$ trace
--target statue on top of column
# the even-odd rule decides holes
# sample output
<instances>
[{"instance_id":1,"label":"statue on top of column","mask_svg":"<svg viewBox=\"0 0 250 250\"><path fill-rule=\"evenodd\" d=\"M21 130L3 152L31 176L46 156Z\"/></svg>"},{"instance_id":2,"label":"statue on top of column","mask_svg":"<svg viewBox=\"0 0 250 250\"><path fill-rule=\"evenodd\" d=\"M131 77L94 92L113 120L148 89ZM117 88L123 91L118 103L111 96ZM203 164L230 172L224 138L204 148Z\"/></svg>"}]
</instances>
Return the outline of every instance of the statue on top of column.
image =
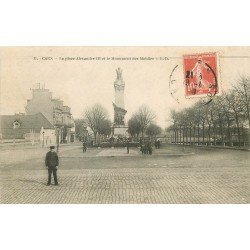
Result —
<instances>
[{"instance_id":1,"label":"statue on top of column","mask_svg":"<svg viewBox=\"0 0 250 250\"><path fill-rule=\"evenodd\" d=\"M116 70L117 76L117 80L122 80L122 71L120 67L117 69Z\"/></svg>"}]
</instances>

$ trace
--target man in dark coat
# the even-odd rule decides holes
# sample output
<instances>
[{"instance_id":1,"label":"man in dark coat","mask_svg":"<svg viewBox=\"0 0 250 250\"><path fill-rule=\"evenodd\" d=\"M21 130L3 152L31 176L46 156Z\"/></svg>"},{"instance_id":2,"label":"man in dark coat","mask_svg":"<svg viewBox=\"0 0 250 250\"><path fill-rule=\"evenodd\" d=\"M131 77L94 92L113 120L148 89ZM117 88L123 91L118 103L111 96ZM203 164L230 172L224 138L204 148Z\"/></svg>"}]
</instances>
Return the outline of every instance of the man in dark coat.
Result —
<instances>
[{"instance_id":1,"label":"man in dark coat","mask_svg":"<svg viewBox=\"0 0 250 250\"><path fill-rule=\"evenodd\" d=\"M152 154L152 148L151 143L149 140L146 145L147 154L153 155Z\"/></svg>"},{"instance_id":2,"label":"man in dark coat","mask_svg":"<svg viewBox=\"0 0 250 250\"><path fill-rule=\"evenodd\" d=\"M84 140L83 143L83 153L85 153L87 148L86 149L86 144Z\"/></svg>"},{"instance_id":3,"label":"man in dark coat","mask_svg":"<svg viewBox=\"0 0 250 250\"><path fill-rule=\"evenodd\" d=\"M158 138L157 143L157 148L160 149L161 143L161 142Z\"/></svg>"},{"instance_id":4,"label":"man in dark coat","mask_svg":"<svg viewBox=\"0 0 250 250\"><path fill-rule=\"evenodd\" d=\"M126 142L127 154L129 154L130 145L129 138Z\"/></svg>"},{"instance_id":5,"label":"man in dark coat","mask_svg":"<svg viewBox=\"0 0 250 250\"><path fill-rule=\"evenodd\" d=\"M48 170L48 181L47 185L49 186L51 183L51 176L53 172L54 181L54 184L57 185L58 185L57 174L57 168L59 165L59 159L57 154L54 150L55 148L54 146L50 146L50 151L46 154L45 163L46 166Z\"/></svg>"}]
</instances>

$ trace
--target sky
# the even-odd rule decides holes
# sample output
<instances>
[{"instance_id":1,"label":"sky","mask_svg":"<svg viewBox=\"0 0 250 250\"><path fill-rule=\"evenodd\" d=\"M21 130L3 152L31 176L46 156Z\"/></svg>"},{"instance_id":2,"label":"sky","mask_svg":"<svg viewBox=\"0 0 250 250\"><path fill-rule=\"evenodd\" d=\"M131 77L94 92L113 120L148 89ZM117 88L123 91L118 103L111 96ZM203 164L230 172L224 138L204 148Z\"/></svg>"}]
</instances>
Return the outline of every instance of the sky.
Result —
<instances>
[{"instance_id":1,"label":"sky","mask_svg":"<svg viewBox=\"0 0 250 250\"><path fill-rule=\"evenodd\" d=\"M188 54L207 52L218 52L219 58L219 70L220 78L219 83L222 89L226 90L230 89L232 84L236 82L240 75L250 75L250 47L7 47L0 50L0 76L1 90L0 94L1 100L1 114L14 114L20 112L24 112L27 99L31 98L31 89L38 83L53 92L53 96L61 98L65 105L70 106L74 118L81 118L86 108L96 103L103 105L108 111L111 120L113 120L113 110L112 101L114 101L114 82L116 78L116 70L119 66L123 71L123 79L125 83L125 108L127 112L125 118L126 122L140 105L147 104L156 115L156 122L163 128L170 125L170 109L180 110L193 104L198 98L186 99L184 92L183 55ZM176 81L174 85L169 86L169 81L172 70L177 64L178 66L171 77ZM175 92L174 99L170 93L174 88ZM175 101L178 97L179 102Z\"/></svg>"}]
</instances>

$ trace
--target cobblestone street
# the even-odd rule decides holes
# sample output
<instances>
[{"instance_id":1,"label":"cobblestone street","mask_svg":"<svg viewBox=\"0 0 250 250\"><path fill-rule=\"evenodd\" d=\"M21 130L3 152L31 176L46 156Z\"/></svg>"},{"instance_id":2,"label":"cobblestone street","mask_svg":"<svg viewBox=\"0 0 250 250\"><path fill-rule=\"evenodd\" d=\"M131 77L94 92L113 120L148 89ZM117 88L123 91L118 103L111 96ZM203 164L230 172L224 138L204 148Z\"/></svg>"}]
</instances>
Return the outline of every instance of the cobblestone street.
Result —
<instances>
[{"instance_id":1,"label":"cobblestone street","mask_svg":"<svg viewBox=\"0 0 250 250\"><path fill-rule=\"evenodd\" d=\"M244 152L232 150L188 150L184 151L178 148L157 150L152 156L139 154L138 149L133 149L131 155L127 155L125 149L92 149L83 154L80 147L74 147L69 150L60 151L60 164L58 172L60 186L46 186L47 173L41 156L30 159L26 158L19 162L15 161L11 164L1 164L0 178L1 182L1 203L83 203L199 203L249 203L249 168L248 164L249 152Z\"/></svg>"}]
</instances>

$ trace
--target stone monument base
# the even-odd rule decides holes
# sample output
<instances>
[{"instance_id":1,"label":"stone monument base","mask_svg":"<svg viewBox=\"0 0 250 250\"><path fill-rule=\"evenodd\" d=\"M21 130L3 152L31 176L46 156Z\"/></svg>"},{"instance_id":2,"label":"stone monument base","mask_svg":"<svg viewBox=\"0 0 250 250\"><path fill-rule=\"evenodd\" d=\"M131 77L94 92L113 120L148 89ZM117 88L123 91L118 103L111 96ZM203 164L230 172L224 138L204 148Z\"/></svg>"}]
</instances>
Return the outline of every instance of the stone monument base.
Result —
<instances>
[{"instance_id":1,"label":"stone monument base","mask_svg":"<svg viewBox=\"0 0 250 250\"><path fill-rule=\"evenodd\" d=\"M120 136L125 137L129 136L128 135L128 131L127 133L128 127L124 126L114 126L113 129L113 136L116 137Z\"/></svg>"}]
</instances>

